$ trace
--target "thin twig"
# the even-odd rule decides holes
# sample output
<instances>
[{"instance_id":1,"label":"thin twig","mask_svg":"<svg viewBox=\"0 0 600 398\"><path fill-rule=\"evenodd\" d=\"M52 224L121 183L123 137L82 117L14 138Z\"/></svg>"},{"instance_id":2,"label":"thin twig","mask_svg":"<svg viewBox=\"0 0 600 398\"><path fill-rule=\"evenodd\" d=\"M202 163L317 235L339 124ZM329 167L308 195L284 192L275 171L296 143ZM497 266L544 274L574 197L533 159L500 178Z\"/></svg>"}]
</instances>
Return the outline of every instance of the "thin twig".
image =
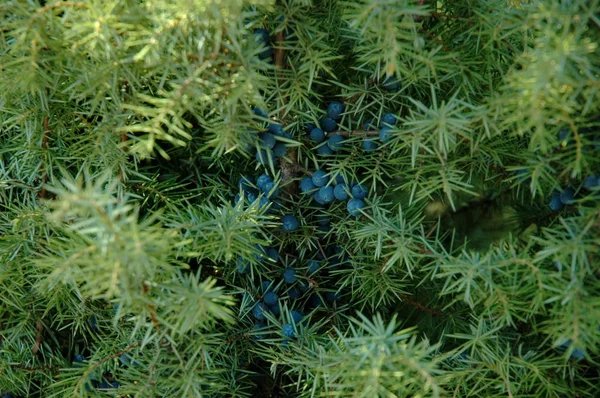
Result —
<instances>
[{"instance_id":1,"label":"thin twig","mask_svg":"<svg viewBox=\"0 0 600 398\"><path fill-rule=\"evenodd\" d=\"M436 222L432 228L426 236L426 237L424 238L429 239L433 233L438 227L438 222Z\"/></svg>"},{"instance_id":2,"label":"thin twig","mask_svg":"<svg viewBox=\"0 0 600 398\"><path fill-rule=\"evenodd\" d=\"M319 240L317 240L317 244L319 248L319 250L321 253L325 261L326 259L327 261L327 257L321 244Z\"/></svg>"},{"instance_id":3,"label":"thin twig","mask_svg":"<svg viewBox=\"0 0 600 398\"><path fill-rule=\"evenodd\" d=\"M37 355L41 347L43 335L44 326L41 320L42 319L37 319L36 322L36 340L34 345L32 349L33 355Z\"/></svg>"},{"instance_id":4,"label":"thin twig","mask_svg":"<svg viewBox=\"0 0 600 398\"><path fill-rule=\"evenodd\" d=\"M418 308L427 312L432 315L442 316L445 315L442 311L435 309L430 308L411 298L408 295L400 294L400 298L406 302Z\"/></svg>"},{"instance_id":5,"label":"thin twig","mask_svg":"<svg viewBox=\"0 0 600 398\"><path fill-rule=\"evenodd\" d=\"M345 132L339 131L340 132L330 133L333 135L338 135L343 137L360 136L379 136L379 131L375 130L353 130L349 132Z\"/></svg>"}]
</instances>

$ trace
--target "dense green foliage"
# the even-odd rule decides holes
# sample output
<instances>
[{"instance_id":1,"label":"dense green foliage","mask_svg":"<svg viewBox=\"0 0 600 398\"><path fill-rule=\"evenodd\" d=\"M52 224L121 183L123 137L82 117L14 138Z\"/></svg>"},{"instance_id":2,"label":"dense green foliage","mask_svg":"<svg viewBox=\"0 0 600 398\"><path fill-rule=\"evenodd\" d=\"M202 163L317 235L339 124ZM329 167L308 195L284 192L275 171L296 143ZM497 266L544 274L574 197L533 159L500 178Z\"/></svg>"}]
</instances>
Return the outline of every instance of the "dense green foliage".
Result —
<instances>
[{"instance_id":1,"label":"dense green foliage","mask_svg":"<svg viewBox=\"0 0 600 398\"><path fill-rule=\"evenodd\" d=\"M0 7L0 393L5 397L76 397L99 396L148 397L600 397L600 0L354 0L92 0L68 1L4 0ZM299 182L321 168L331 184L347 184L344 199L327 204L332 190L312 199ZM328 112L337 126L320 145L310 131L324 122L331 101L343 103L342 113ZM358 182L369 190L359 208L354 188ZM255 188L263 173L273 179L261 195ZM239 183L241 176L252 176L249 187ZM281 155L270 156L275 141Z\"/></svg>"}]
</instances>

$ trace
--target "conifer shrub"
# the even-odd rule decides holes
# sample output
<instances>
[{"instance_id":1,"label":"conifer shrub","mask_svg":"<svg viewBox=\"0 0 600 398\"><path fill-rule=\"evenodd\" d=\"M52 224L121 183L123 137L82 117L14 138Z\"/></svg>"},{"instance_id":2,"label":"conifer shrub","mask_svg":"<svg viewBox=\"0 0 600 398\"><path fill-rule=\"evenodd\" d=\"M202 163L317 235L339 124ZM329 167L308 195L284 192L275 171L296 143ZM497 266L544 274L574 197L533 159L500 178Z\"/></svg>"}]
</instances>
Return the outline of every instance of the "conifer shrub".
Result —
<instances>
[{"instance_id":1,"label":"conifer shrub","mask_svg":"<svg viewBox=\"0 0 600 398\"><path fill-rule=\"evenodd\" d=\"M280 0L132 0L30 1L8 0L0 4L0 397L600 397L600 0Z\"/></svg>"}]
</instances>

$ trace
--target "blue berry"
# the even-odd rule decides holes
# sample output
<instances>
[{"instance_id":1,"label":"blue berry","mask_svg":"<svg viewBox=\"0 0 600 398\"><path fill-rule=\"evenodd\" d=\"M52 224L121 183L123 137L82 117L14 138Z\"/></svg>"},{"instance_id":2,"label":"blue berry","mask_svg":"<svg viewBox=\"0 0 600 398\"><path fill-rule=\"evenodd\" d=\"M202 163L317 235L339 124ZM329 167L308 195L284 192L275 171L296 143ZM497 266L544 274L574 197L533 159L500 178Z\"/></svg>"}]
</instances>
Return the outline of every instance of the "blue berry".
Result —
<instances>
[{"instance_id":1,"label":"blue berry","mask_svg":"<svg viewBox=\"0 0 600 398\"><path fill-rule=\"evenodd\" d=\"M279 303L276 303L276 304L268 306L270 310L275 317L279 317L279 316L281 313L281 311Z\"/></svg>"},{"instance_id":2,"label":"blue berry","mask_svg":"<svg viewBox=\"0 0 600 398\"><path fill-rule=\"evenodd\" d=\"M73 363L83 363L85 360L84 356L82 354L78 354L74 356Z\"/></svg>"},{"instance_id":3,"label":"blue berry","mask_svg":"<svg viewBox=\"0 0 600 398\"><path fill-rule=\"evenodd\" d=\"M568 205L572 204L574 199L575 193L574 189L570 187L566 187L560 194L560 200L563 204Z\"/></svg>"},{"instance_id":4,"label":"blue berry","mask_svg":"<svg viewBox=\"0 0 600 398\"><path fill-rule=\"evenodd\" d=\"M265 316L264 312L268 309L266 305L262 303L257 303L253 308L252 313L254 317L258 320L264 320Z\"/></svg>"},{"instance_id":5,"label":"blue berry","mask_svg":"<svg viewBox=\"0 0 600 398\"><path fill-rule=\"evenodd\" d=\"M552 210L556 211L560 211L564 207L564 203L562 202L560 197L560 193L556 191L554 191L551 198L550 203L549 205Z\"/></svg>"},{"instance_id":6,"label":"blue berry","mask_svg":"<svg viewBox=\"0 0 600 398\"><path fill-rule=\"evenodd\" d=\"M273 247L268 247L266 250L266 256L270 258L275 264L278 260L279 262L279 254L277 250Z\"/></svg>"},{"instance_id":7,"label":"blue berry","mask_svg":"<svg viewBox=\"0 0 600 398\"><path fill-rule=\"evenodd\" d=\"M289 232L293 231L297 229L299 224L298 221L295 216L291 215L286 215L282 218L283 228L285 231Z\"/></svg>"},{"instance_id":8,"label":"blue berry","mask_svg":"<svg viewBox=\"0 0 600 398\"><path fill-rule=\"evenodd\" d=\"M267 196L269 199L273 199L277 198L280 192L279 188L277 187L276 186L274 182L269 182L265 184L263 191Z\"/></svg>"},{"instance_id":9,"label":"blue berry","mask_svg":"<svg viewBox=\"0 0 600 398\"><path fill-rule=\"evenodd\" d=\"M384 127L380 129L379 134L379 139L384 143L388 143L391 138L391 128L389 127Z\"/></svg>"},{"instance_id":10,"label":"blue berry","mask_svg":"<svg viewBox=\"0 0 600 398\"><path fill-rule=\"evenodd\" d=\"M368 190L363 185L359 184L356 184L352 187L351 192L353 198L358 199L363 199L367 196L368 192Z\"/></svg>"},{"instance_id":11,"label":"blue berry","mask_svg":"<svg viewBox=\"0 0 600 398\"><path fill-rule=\"evenodd\" d=\"M396 118L394 114L389 113L382 116L382 123L385 125L393 126L396 122Z\"/></svg>"},{"instance_id":12,"label":"blue berry","mask_svg":"<svg viewBox=\"0 0 600 398\"><path fill-rule=\"evenodd\" d=\"M576 359L584 359L585 357L585 353L579 349L577 348L573 350L571 354L571 358Z\"/></svg>"},{"instance_id":13,"label":"blue berry","mask_svg":"<svg viewBox=\"0 0 600 398\"><path fill-rule=\"evenodd\" d=\"M527 171L529 170L522 168L524 169L519 169L517 172L517 181L521 184L528 184L531 182L531 178L528 177L529 172Z\"/></svg>"},{"instance_id":14,"label":"blue berry","mask_svg":"<svg viewBox=\"0 0 600 398\"><path fill-rule=\"evenodd\" d=\"M239 181L238 184L239 189L242 190L248 190L252 189L252 181L251 177L247 176L242 176Z\"/></svg>"},{"instance_id":15,"label":"blue berry","mask_svg":"<svg viewBox=\"0 0 600 398\"><path fill-rule=\"evenodd\" d=\"M324 140L325 136L325 135L322 129L318 128L315 128L310 131L310 139L318 143L322 142Z\"/></svg>"},{"instance_id":16,"label":"blue berry","mask_svg":"<svg viewBox=\"0 0 600 398\"><path fill-rule=\"evenodd\" d=\"M340 102L336 101L334 101L330 103L328 107L327 112L328 117L335 120L339 119L344 110L344 104Z\"/></svg>"},{"instance_id":17,"label":"blue berry","mask_svg":"<svg viewBox=\"0 0 600 398\"><path fill-rule=\"evenodd\" d=\"M344 176L340 173L335 176L334 181L337 183L335 184L340 184L345 183L345 181Z\"/></svg>"},{"instance_id":18,"label":"blue berry","mask_svg":"<svg viewBox=\"0 0 600 398\"><path fill-rule=\"evenodd\" d=\"M315 293L310 296L310 303L315 307L323 306L324 304L323 300L319 294Z\"/></svg>"},{"instance_id":19,"label":"blue berry","mask_svg":"<svg viewBox=\"0 0 600 398\"><path fill-rule=\"evenodd\" d=\"M347 186L344 182L343 184L338 184L334 189L334 195L337 200L344 201L348 199L349 198Z\"/></svg>"},{"instance_id":20,"label":"blue berry","mask_svg":"<svg viewBox=\"0 0 600 398\"><path fill-rule=\"evenodd\" d=\"M303 193L307 193L317 188L315 186L311 177L304 177L300 182L300 189Z\"/></svg>"},{"instance_id":21,"label":"blue berry","mask_svg":"<svg viewBox=\"0 0 600 398\"><path fill-rule=\"evenodd\" d=\"M258 28L254 30L254 34L256 38L257 41L262 44L267 44L269 41L270 36L269 31L263 28Z\"/></svg>"},{"instance_id":22,"label":"blue berry","mask_svg":"<svg viewBox=\"0 0 600 398\"><path fill-rule=\"evenodd\" d=\"M263 147L271 149L275 146L276 142L275 137L273 134L269 133L259 133L259 138Z\"/></svg>"},{"instance_id":23,"label":"blue berry","mask_svg":"<svg viewBox=\"0 0 600 398\"><path fill-rule=\"evenodd\" d=\"M268 47L266 48L258 54L258 57L261 59L273 58L273 54L275 54L275 52L272 47Z\"/></svg>"},{"instance_id":24,"label":"blue berry","mask_svg":"<svg viewBox=\"0 0 600 398\"><path fill-rule=\"evenodd\" d=\"M276 123L270 123L268 127L269 132L275 135L281 136L284 135L284 130L282 126L280 124Z\"/></svg>"},{"instance_id":25,"label":"blue berry","mask_svg":"<svg viewBox=\"0 0 600 398\"><path fill-rule=\"evenodd\" d=\"M581 350L577 348L575 348L571 353L571 358L574 359L584 359L585 357L585 353ZM570 347L572 343L572 339L569 339L559 346L559 351L563 352Z\"/></svg>"},{"instance_id":26,"label":"blue berry","mask_svg":"<svg viewBox=\"0 0 600 398\"><path fill-rule=\"evenodd\" d=\"M237 260L236 265L236 269L238 273L244 274L248 273L250 270L250 263L245 259L241 257L240 256Z\"/></svg>"},{"instance_id":27,"label":"blue berry","mask_svg":"<svg viewBox=\"0 0 600 398\"><path fill-rule=\"evenodd\" d=\"M96 314L92 314L88 322L91 329L95 331L98 331L98 322Z\"/></svg>"},{"instance_id":28,"label":"blue berry","mask_svg":"<svg viewBox=\"0 0 600 398\"><path fill-rule=\"evenodd\" d=\"M281 203L279 201L275 200L276 201L271 202L271 210L280 210L282 207Z\"/></svg>"},{"instance_id":29,"label":"blue berry","mask_svg":"<svg viewBox=\"0 0 600 398\"><path fill-rule=\"evenodd\" d=\"M327 233L331 231L331 227L329 225L325 224L326 225L320 224L322 225L318 225L317 229L318 233L317 231L318 236L323 236L327 234Z\"/></svg>"},{"instance_id":30,"label":"blue berry","mask_svg":"<svg viewBox=\"0 0 600 398\"><path fill-rule=\"evenodd\" d=\"M256 183L257 187L263 191L264 193L264 188L265 184L272 182L274 182L273 181L272 177L267 174L262 174L257 178Z\"/></svg>"},{"instance_id":31,"label":"blue berry","mask_svg":"<svg viewBox=\"0 0 600 398\"><path fill-rule=\"evenodd\" d=\"M124 365L128 365L131 361L127 354L124 353L119 356L119 361Z\"/></svg>"},{"instance_id":32,"label":"blue berry","mask_svg":"<svg viewBox=\"0 0 600 398\"><path fill-rule=\"evenodd\" d=\"M588 190L592 190L597 189L600 185L600 175L589 175L584 181L584 188Z\"/></svg>"},{"instance_id":33,"label":"blue berry","mask_svg":"<svg viewBox=\"0 0 600 398\"><path fill-rule=\"evenodd\" d=\"M274 55L274 51L272 47L267 47L267 48L260 52L259 54L259 58L263 60L268 59L272 59L273 55Z\"/></svg>"},{"instance_id":34,"label":"blue berry","mask_svg":"<svg viewBox=\"0 0 600 398\"><path fill-rule=\"evenodd\" d=\"M265 293L271 291L272 289L272 282L267 280L268 281L263 281L261 284L262 291Z\"/></svg>"},{"instance_id":35,"label":"blue berry","mask_svg":"<svg viewBox=\"0 0 600 398\"><path fill-rule=\"evenodd\" d=\"M309 268L308 269L309 274L312 274L318 271L320 267L320 263L314 260L310 260L307 264Z\"/></svg>"},{"instance_id":36,"label":"blue berry","mask_svg":"<svg viewBox=\"0 0 600 398\"><path fill-rule=\"evenodd\" d=\"M286 283L290 284L295 282L296 280L296 272L294 269L288 268L283 273L283 278Z\"/></svg>"},{"instance_id":37,"label":"blue berry","mask_svg":"<svg viewBox=\"0 0 600 398\"><path fill-rule=\"evenodd\" d=\"M268 118L268 113L261 108L256 106L254 107L253 108L253 112L255 115L265 119Z\"/></svg>"},{"instance_id":38,"label":"blue berry","mask_svg":"<svg viewBox=\"0 0 600 398\"><path fill-rule=\"evenodd\" d=\"M303 316L300 312L293 310L291 312L290 310L290 315L294 323L298 323L302 320Z\"/></svg>"},{"instance_id":39,"label":"blue berry","mask_svg":"<svg viewBox=\"0 0 600 398\"><path fill-rule=\"evenodd\" d=\"M562 145L566 145L567 143L567 139L569 138L570 134L570 133L569 129L565 128L562 128L558 133L558 138Z\"/></svg>"},{"instance_id":40,"label":"blue berry","mask_svg":"<svg viewBox=\"0 0 600 398\"><path fill-rule=\"evenodd\" d=\"M364 139L362 143L362 148L367 152L371 152L376 150L378 145L377 144L375 141L368 139Z\"/></svg>"},{"instance_id":41,"label":"blue berry","mask_svg":"<svg viewBox=\"0 0 600 398\"><path fill-rule=\"evenodd\" d=\"M294 326L292 323L288 323L283 326L282 331L285 336L291 338L295 338L296 336L295 329L294 331Z\"/></svg>"},{"instance_id":42,"label":"blue berry","mask_svg":"<svg viewBox=\"0 0 600 398\"><path fill-rule=\"evenodd\" d=\"M313 174L312 176L312 180L313 184L317 187L322 187L326 185L329 181L329 178L324 170L316 170Z\"/></svg>"},{"instance_id":43,"label":"blue berry","mask_svg":"<svg viewBox=\"0 0 600 398\"><path fill-rule=\"evenodd\" d=\"M334 119L327 117L322 119L320 123L323 130L327 132L331 132L335 131L337 127L337 123Z\"/></svg>"},{"instance_id":44,"label":"blue berry","mask_svg":"<svg viewBox=\"0 0 600 398\"><path fill-rule=\"evenodd\" d=\"M361 214L360 209L364 208L365 204L362 200L358 199L350 199L347 204L347 209L351 216L357 216Z\"/></svg>"},{"instance_id":45,"label":"blue berry","mask_svg":"<svg viewBox=\"0 0 600 398\"><path fill-rule=\"evenodd\" d=\"M395 74L393 75L385 78L383 82L383 88L389 91L395 91L399 90L400 86L400 84Z\"/></svg>"},{"instance_id":46,"label":"blue berry","mask_svg":"<svg viewBox=\"0 0 600 398\"><path fill-rule=\"evenodd\" d=\"M264 257L266 254L265 250L261 245L257 244L255 246L256 251L254 255L257 261L262 261Z\"/></svg>"},{"instance_id":47,"label":"blue berry","mask_svg":"<svg viewBox=\"0 0 600 398\"><path fill-rule=\"evenodd\" d=\"M334 193L334 187L330 186L325 186L321 188L320 188L318 192L318 196L319 195L321 200L325 203L331 203L334 199L335 198Z\"/></svg>"},{"instance_id":48,"label":"blue berry","mask_svg":"<svg viewBox=\"0 0 600 398\"><path fill-rule=\"evenodd\" d=\"M272 150L270 149L266 149L260 148L256 153L255 158L256 156L256 161L261 164L268 164L270 159L272 158Z\"/></svg>"},{"instance_id":49,"label":"blue berry","mask_svg":"<svg viewBox=\"0 0 600 398\"><path fill-rule=\"evenodd\" d=\"M109 389L118 389L120 384L116 381L109 381L105 379L103 379L98 385L98 389L104 390Z\"/></svg>"},{"instance_id":50,"label":"blue berry","mask_svg":"<svg viewBox=\"0 0 600 398\"><path fill-rule=\"evenodd\" d=\"M264 323L260 322L260 323L255 324L253 328L254 332L256 332L267 327L268 326ZM260 340L267 338L265 337L267 336L263 333L255 333L254 336L255 339Z\"/></svg>"},{"instance_id":51,"label":"blue berry","mask_svg":"<svg viewBox=\"0 0 600 398\"><path fill-rule=\"evenodd\" d=\"M265 304L270 305L268 306L275 305L278 301L278 296L276 293L272 292L267 292L264 296L263 300Z\"/></svg>"},{"instance_id":52,"label":"blue berry","mask_svg":"<svg viewBox=\"0 0 600 398\"><path fill-rule=\"evenodd\" d=\"M312 123L306 123L305 126L305 131L308 133L310 133L316 126Z\"/></svg>"},{"instance_id":53,"label":"blue berry","mask_svg":"<svg viewBox=\"0 0 600 398\"><path fill-rule=\"evenodd\" d=\"M333 153L333 152L329 146L325 144L326 145L322 145L317 148L317 154L324 156L332 155Z\"/></svg>"},{"instance_id":54,"label":"blue berry","mask_svg":"<svg viewBox=\"0 0 600 398\"><path fill-rule=\"evenodd\" d=\"M288 292L288 297L293 300L298 299L301 295L302 293L297 287L293 286Z\"/></svg>"},{"instance_id":55,"label":"blue berry","mask_svg":"<svg viewBox=\"0 0 600 398\"><path fill-rule=\"evenodd\" d=\"M275 156L280 158L285 156L287 152L287 148L285 144L281 142L277 142L273 148L273 153Z\"/></svg>"},{"instance_id":56,"label":"blue berry","mask_svg":"<svg viewBox=\"0 0 600 398\"><path fill-rule=\"evenodd\" d=\"M264 196L261 196L259 200L259 209L267 208L271 202L270 202L268 198Z\"/></svg>"},{"instance_id":57,"label":"blue berry","mask_svg":"<svg viewBox=\"0 0 600 398\"><path fill-rule=\"evenodd\" d=\"M319 191L318 191L313 194L313 200L319 205L323 206L323 207L327 205L326 201L325 203L322 197L320 196Z\"/></svg>"},{"instance_id":58,"label":"blue berry","mask_svg":"<svg viewBox=\"0 0 600 398\"><path fill-rule=\"evenodd\" d=\"M345 138L340 135L332 135L328 138L327 145L333 151L338 151L342 149L344 145L343 144L344 139Z\"/></svg>"},{"instance_id":59,"label":"blue berry","mask_svg":"<svg viewBox=\"0 0 600 398\"><path fill-rule=\"evenodd\" d=\"M326 291L325 296L328 301L333 303L334 302L339 301L340 297L340 294L337 292L327 292Z\"/></svg>"},{"instance_id":60,"label":"blue berry","mask_svg":"<svg viewBox=\"0 0 600 398\"><path fill-rule=\"evenodd\" d=\"M563 268L561 263L558 261L554 261L553 264L554 268L558 271L561 272Z\"/></svg>"},{"instance_id":61,"label":"blue berry","mask_svg":"<svg viewBox=\"0 0 600 398\"><path fill-rule=\"evenodd\" d=\"M362 128L364 129L362 130L372 130L376 128L375 124L374 126L374 121L371 119L367 119L363 124Z\"/></svg>"},{"instance_id":62,"label":"blue berry","mask_svg":"<svg viewBox=\"0 0 600 398\"><path fill-rule=\"evenodd\" d=\"M246 197L249 203L253 203L258 198L257 193L253 191L250 191L246 193Z\"/></svg>"}]
</instances>

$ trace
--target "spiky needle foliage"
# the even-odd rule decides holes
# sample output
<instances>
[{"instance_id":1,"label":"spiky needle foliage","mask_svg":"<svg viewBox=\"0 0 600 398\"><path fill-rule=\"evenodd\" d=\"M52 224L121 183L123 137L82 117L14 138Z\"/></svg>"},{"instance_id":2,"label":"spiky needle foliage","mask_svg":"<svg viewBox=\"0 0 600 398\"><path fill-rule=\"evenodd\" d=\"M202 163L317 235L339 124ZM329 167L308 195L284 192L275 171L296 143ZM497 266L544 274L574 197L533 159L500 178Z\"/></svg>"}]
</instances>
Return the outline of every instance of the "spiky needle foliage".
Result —
<instances>
[{"instance_id":1,"label":"spiky needle foliage","mask_svg":"<svg viewBox=\"0 0 600 398\"><path fill-rule=\"evenodd\" d=\"M123 0L37 1L5 0L0 5L0 392L3 396L62 397L107 396L138 397L304 396L308 397L600 397L600 0L352 0ZM326 169L333 178L362 182L369 190L365 207L349 217L344 204L319 209L298 194L298 181L316 168ZM304 124L318 124L333 99L345 105L335 134L345 137L343 149L329 155L315 154ZM237 182L243 175L269 173L283 200L250 202ZM286 151L280 159L262 159L259 136L271 123ZM378 134L376 127L387 112L397 116L375 151L360 145ZM299 227L283 233L277 211L295 216ZM256 306L268 291L276 292L277 308Z\"/></svg>"}]
</instances>

